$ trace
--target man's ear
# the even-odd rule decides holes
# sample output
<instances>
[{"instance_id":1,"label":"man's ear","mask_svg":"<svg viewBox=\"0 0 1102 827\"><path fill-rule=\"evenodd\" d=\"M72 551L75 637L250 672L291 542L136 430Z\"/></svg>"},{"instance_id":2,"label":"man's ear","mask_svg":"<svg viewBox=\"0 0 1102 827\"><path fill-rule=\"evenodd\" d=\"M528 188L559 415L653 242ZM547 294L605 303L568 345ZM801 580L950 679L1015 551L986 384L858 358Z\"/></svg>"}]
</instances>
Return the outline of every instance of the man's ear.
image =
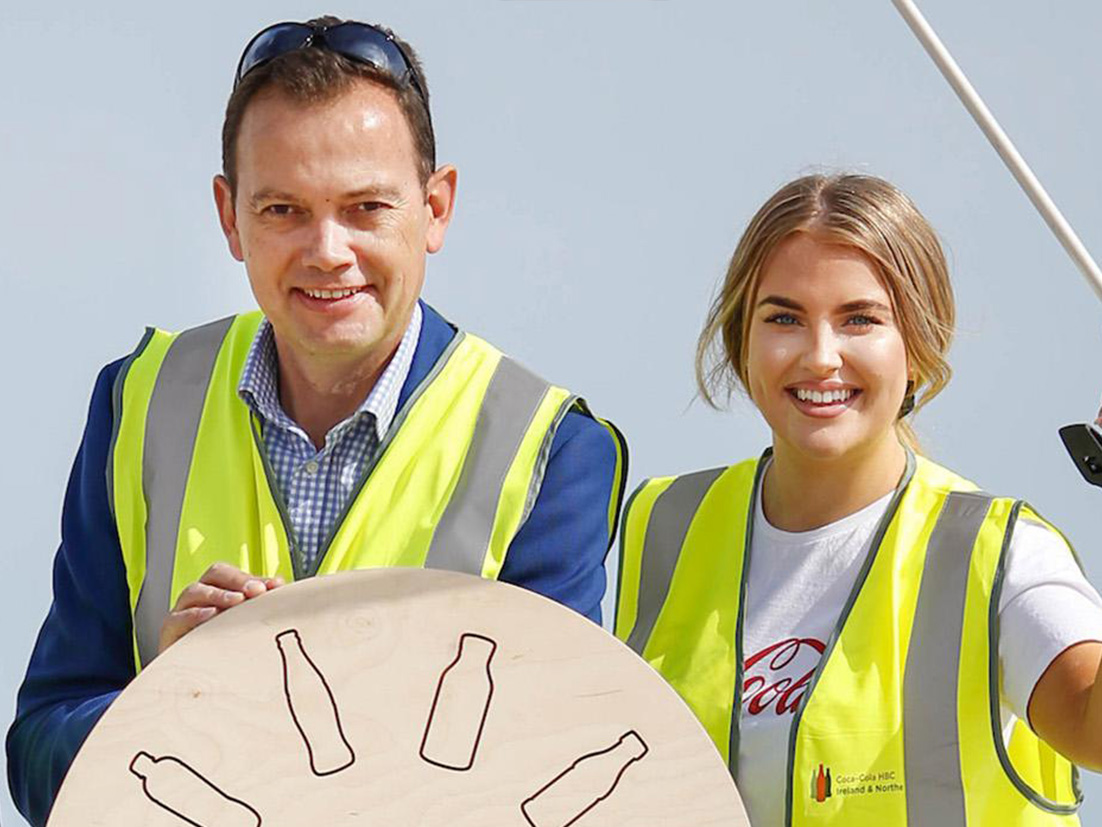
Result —
<instances>
[{"instance_id":1,"label":"man's ear","mask_svg":"<svg viewBox=\"0 0 1102 827\"><path fill-rule=\"evenodd\" d=\"M213 192L220 223L232 256L239 261L244 261L243 253L237 226L233 192L227 179L222 175L216 175L213 181Z\"/></svg>"},{"instance_id":2,"label":"man's ear","mask_svg":"<svg viewBox=\"0 0 1102 827\"><path fill-rule=\"evenodd\" d=\"M429 212L429 223L426 236L426 249L428 253L437 253L443 246L446 232L453 214L457 187L457 171L454 166L446 165L435 171L426 184L426 208Z\"/></svg>"}]
</instances>

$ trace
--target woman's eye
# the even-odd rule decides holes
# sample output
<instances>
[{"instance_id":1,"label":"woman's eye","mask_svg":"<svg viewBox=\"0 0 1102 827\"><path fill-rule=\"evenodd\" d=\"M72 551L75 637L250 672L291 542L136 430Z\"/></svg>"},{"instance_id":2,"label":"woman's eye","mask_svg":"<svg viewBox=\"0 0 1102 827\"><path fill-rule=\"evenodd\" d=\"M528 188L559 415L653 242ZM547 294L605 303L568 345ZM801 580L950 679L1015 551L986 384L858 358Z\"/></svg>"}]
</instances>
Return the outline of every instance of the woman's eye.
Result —
<instances>
[{"instance_id":1,"label":"woman's eye","mask_svg":"<svg viewBox=\"0 0 1102 827\"><path fill-rule=\"evenodd\" d=\"M874 317L863 314L855 314L847 319L846 324L851 326L862 327L867 327L880 324L880 321Z\"/></svg>"},{"instance_id":2,"label":"woman's eye","mask_svg":"<svg viewBox=\"0 0 1102 827\"><path fill-rule=\"evenodd\" d=\"M776 324L785 326L797 324L798 320L790 313L775 313L765 319L766 323Z\"/></svg>"}]
</instances>

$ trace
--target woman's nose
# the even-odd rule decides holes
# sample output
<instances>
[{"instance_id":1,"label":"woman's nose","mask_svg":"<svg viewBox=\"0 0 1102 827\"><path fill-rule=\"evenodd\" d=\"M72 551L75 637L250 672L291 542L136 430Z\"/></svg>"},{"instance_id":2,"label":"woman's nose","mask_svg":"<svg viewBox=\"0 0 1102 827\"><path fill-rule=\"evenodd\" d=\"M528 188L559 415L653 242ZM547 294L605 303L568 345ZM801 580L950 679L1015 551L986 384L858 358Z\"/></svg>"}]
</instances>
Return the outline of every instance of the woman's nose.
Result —
<instances>
[{"instance_id":1,"label":"woman's nose","mask_svg":"<svg viewBox=\"0 0 1102 827\"><path fill-rule=\"evenodd\" d=\"M840 369L843 363L842 352L842 344L833 327L828 322L811 327L808 344L804 356L805 365L818 375L829 375Z\"/></svg>"}]
</instances>

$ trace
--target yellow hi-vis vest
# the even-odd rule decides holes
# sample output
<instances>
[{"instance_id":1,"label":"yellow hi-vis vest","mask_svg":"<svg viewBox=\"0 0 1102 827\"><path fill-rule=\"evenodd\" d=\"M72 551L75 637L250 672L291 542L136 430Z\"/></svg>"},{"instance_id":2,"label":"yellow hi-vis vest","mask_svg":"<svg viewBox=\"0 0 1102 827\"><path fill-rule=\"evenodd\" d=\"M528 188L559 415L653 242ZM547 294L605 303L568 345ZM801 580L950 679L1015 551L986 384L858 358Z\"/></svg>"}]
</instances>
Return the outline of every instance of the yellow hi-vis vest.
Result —
<instances>
[{"instance_id":1,"label":"yellow hi-vis vest","mask_svg":"<svg viewBox=\"0 0 1102 827\"><path fill-rule=\"evenodd\" d=\"M998 605L1008 539L1019 516L1044 523L1023 503L979 493L973 484L928 461L911 457L904 477L878 527L854 587L795 714L790 736L786 778L786 827L829 824L850 827L1005 827L1013 825L1078 825L1079 793L1075 768L1018 721L1007 747L1001 733L998 681ZM631 497L622 524L622 554L616 634L660 672L693 709L738 780L739 722L743 683L742 629L755 502L769 454L759 460L683 476L646 480Z\"/></svg>"},{"instance_id":2,"label":"yellow hi-vis vest","mask_svg":"<svg viewBox=\"0 0 1102 827\"><path fill-rule=\"evenodd\" d=\"M398 412L374 460L362 474L358 488L320 552L315 571L301 571L282 499L273 483L257 421L236 391L261 315L251 312L176 334L151 329L120 371L115 387L115 426L108 484L128 581L138 670L156 656L161 623L182 590L220 560L260 576L281 576L287 580L350 569L396 566L434 567L497 578L510 544L535 504L557 427L569 409L588 412L583 402L562 388L550 385L477 337L459 332L417 389ZM616 438L618 459L610 512L610 533L618 510L625 454L617 431L602 420Z\"/></svg>"}]
</instances>

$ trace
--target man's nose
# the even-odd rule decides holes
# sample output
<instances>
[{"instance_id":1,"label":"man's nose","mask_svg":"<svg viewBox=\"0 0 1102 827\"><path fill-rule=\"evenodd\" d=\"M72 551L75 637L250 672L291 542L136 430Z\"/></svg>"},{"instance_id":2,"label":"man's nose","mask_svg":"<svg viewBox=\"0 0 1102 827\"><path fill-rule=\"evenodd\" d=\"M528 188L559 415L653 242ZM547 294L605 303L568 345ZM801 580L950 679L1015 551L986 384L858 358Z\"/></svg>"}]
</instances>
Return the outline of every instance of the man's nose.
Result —
<instances>
[{"instance_id":1,"label":"man's nose","mask_svg":"<svg viewBox=\"0 0 1102 827\"><path fill-rule=\"evenodd\" d=\"M352 249L350 231L342 223L332 218L324 217L312 223L310 230L310 237L305 250L303 261L305 266L328 272L345 268L355 262L355 255Z\"/></svg>"},{"instance_id":2,"label":"man's nose","mask_svg":"<svg viewBox=\"0 0 1102 827\"><path fill-rule=\"evenodd\" d=\"M843 363L842 342L831 324L824 323L811 327L810 332L810 340L804 355L805 365L819 375L828 375L840 369Z\"/></svg>"}]
</instances>

